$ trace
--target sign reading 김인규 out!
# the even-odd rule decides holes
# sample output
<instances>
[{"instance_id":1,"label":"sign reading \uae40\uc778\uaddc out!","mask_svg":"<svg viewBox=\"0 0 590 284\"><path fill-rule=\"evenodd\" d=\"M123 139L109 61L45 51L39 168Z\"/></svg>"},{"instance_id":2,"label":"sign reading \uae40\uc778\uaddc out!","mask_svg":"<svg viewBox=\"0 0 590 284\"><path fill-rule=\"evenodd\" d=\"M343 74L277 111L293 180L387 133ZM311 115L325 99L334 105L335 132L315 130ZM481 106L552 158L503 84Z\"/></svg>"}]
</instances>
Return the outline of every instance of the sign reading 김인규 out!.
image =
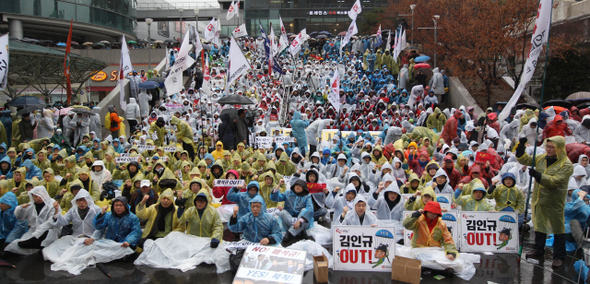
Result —
<instances>
[{"instance_id":1,"label":"sign reading \uae40\uc778\uaddc out!","mask_svg":"<svg viewBox=\"0 0 590 284\"><path fill-rule=\"evenodd\" d=\"M276 247L262 246L248 246L244 254L237 272L233 281L234 284L241 283L302 283L303 278L303 274L305 270L306 252Z\"/></svg>"},{"instance_id":2,"label":"sign reading \uae40\uc778\uaddc out!","mask_svg":"<svg viewBox=\"0 0 590 284\"><path fill-rule=\"evenodd\" d=\"M518 217L516 212L487 212L468 211L464 212L460 212L461 240L461 248L463 252L483 252L506 253L513 253L518 251Z\"/></svg>"},{"instance_id":3,"label":"sign reading \uae40\uc778\uaddc out!","mask_svg":"<svg viewBox=\"0 0 590 284\"><path fill-rule=\"evenodd\" d=\"M394 228L380 227L354 226L334 226L333 252L334 254L334 270L367 271L384 271L391 272L392 267L391 262L395 257L395 247L396 241Z\"/></svg>"}]
</instances>

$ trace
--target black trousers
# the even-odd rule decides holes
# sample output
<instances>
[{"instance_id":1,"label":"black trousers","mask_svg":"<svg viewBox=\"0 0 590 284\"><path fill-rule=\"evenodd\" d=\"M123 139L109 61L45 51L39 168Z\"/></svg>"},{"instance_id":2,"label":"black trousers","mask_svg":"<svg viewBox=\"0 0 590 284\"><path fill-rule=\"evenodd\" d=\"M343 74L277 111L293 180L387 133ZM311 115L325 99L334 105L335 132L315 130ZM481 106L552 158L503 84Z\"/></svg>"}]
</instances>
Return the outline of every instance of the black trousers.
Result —
<instances>
[{"instance_id":1,"label":"black trousers","mask_svg":"<svg viewBox=\"0 0 590 284\"><path fill-rule=\"evenodd\" d=\"M131 136L134 133L137 126L137 120L128 119L128 123L130 128L130 132L129 132Z\"/></svg>"},{"instance_id":2,"label":"black trousers","mask_svg":"<svg viewBox=\"0 0 590 284\"><path fill-rule=\"evenodd\" d=\"M49 231L46 231L45 233L38 238L33 237L24 241L18 242L19 247L25 249L42 249L41 243L44 241L47 236Z\"/></svg>"},{"instance_id":3,"label":"black trousers","mask_svg":"<svg viewBox=\"0 0 590 284\"><path fill-rule=\"evenodd\" d=\"M311 156L315 151L316 153L317 147L316 145L309 145L310 150L309 154L310 152L309 158L310 156L310 160L311 160ZM321 153L320 154L321 156Z\"/></svg>"},{"instance_id":4,"label":"black trousers","mask_svg":"<svg viewBox=\"0 0 590 284\"><path fill-rule=\"evenodd\" d=\"M554 259L558 259L565 260L566 254L565 244L566 242L566 234L554 234L554 240L553 247ZM547 240L547 234L545 233L535 231L535 242L533 247L536 252L544 252L545 248L546 238Z\"/></svg>"}]
</instances>

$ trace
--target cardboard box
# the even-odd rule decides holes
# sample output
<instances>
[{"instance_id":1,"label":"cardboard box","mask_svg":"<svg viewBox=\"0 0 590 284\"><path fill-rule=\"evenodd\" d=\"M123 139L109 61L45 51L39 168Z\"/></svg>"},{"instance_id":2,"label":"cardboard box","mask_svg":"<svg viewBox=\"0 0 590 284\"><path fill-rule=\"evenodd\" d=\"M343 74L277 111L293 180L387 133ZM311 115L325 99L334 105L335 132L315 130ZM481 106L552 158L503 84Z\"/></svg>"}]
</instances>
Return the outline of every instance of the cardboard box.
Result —
<instances>
[{"instance_id":1,"label":"cardboard box","mask_svg":"<svg viewBox=\"0 0 590 284\"><path fill-rule=\"evenodd\" d=\"M322 254L322 255L317 256L313 256L314 264L314 273L317 283L327 283L328 281L328 264L329 266L328 260L326 256Z\"/></svg>"},{"instance_id":2,"label":"cardboard box","mask_svg":"<svg viewBox=\"0 0 590 284\"><path fill-rule=\"evenodd\" d=\"M413 259L397 256L392 261L392 280L400 281L407 283L416 284L420 283L421 279L421 261Z\"/></svg>"}]
</instances>

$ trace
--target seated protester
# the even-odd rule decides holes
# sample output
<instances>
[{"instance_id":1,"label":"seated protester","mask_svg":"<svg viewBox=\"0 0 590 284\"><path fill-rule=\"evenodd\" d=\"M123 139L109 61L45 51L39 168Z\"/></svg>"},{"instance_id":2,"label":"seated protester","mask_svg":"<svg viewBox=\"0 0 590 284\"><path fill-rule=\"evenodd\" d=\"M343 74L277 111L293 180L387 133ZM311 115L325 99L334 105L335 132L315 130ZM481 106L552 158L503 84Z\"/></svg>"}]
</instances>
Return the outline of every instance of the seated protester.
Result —
<instances>
[{"instance_id":1,"label":"seated protester","mask_svg":"<svg viewBox=\"0 0 590 284\"><path fill-rule=\"evenodd\" d=\"M8 188L18 197L21 193L26 192L26 185L27 181L25 179L26 173L26 169L25 167L21 167L13 171L13 177L14 178L6 180L8 181Z\"/></svg>"},{"instance_id":2,"label":"seated protester","mask_svg":"<svg viewBox=\"0 0 590 284\"><path fill-rule=\"evenodd\" d=\"M121 247L130 247L134 250L141 237L142 233L139 218L134 214L129 211L129 207L126 198L122 196L120 196L113 199L110 212L106 212L107 206L102 207L101 213L94 218L94 227L98 232L93 235L93 239L98 240L103 237L117 242L122 243Z\"/></svg>"},{"instance_id":3,"label":"seated protester","mask_svg":"<svg viewBox=\"0 0 590 284\"><path fill-rule=\"evenodd\" d=\"M38 181L35 177L35 179L28 181L25 180L26 186L26 191L21 193L17 198L19 204L23 204L31 202L30 201L28 194L28 192L34 188L38 183Z\"/></svg>"},{"instance_id":4,"label":"seated protester","mask_svg":"<svg viewBox=\"0 0 590 284\"><path fill-rule=\"evenodd\" d=\"M266 213L266 205L263 199L259 194L250 200L250 212L238 219L237 215L239 207L234 207L234 211L228 226L230 230L235 233L242 233L245 240L262 244L263 245L274 245L280 243L282 240L282 235L280 225L275 217L270 214Z\"/></svg>"},{"instance_id":5,"label":"seated protester","mask_svg":"<svg viewBox=\"0 0 590 284\"><path fill-rule=\"evenodd\" d=\"M499 212L502 211L517 212L519 216L524 213L525 207L525 197L523 192L516 185L516 179L514 174L510 172L502 174L502 178L501 185L499 181L500 186L492 185L488 188L487 195L487 199L494 199L496 203L495 211Z\"/></svg>"},{"instance_id":6,"label":"seated protester","mask_svg":"<svg viewBox=\"0 0 590 284\"><path fill-rule=\"evenodd\" d=\"M74 181L68 185L69 189L69 190L65 188L61 190L59 194L55 196L55 200L59 200L60 204L60 205L65 212L69 211L73 204L72 202L77 194L83 187L82 183L78 180Z\"/></svg>"},{"instance_id":7,"label":"seated protester","mask_svg":"<svg viewBox=\"0 0 590 284\"><path fill-rule=\"evenodd\" d=\"M378 145L374 147L371 153L371 161L374 163L379 167L380 167L386 163L387 162L387 158L383 155L383 152L381 146Z\"/></svg>"},{"instance_id":8,"label":"seated protester","mask_svg":"<svg viewBox=\"0 0 590 284\"><path fill-rule=\"evenodd\" d=\"M585 170L583 166L579 165L578 165L574 167L574 170L572 176L570 176L569 180L575 182L576 186L576 188L580 188L581 186L586 185L587 177L586 171Z\"/></svg>"},{"instance_id":9,"label":"seated protester","mask_svg":"<svg viewBox=\"0 0 590 284\"><path fill-rule=\"evenodd\" d=\"M333 192L329 193L326 199L326 206L334 210L334 216L340 216L346 206L347 209L352 209L354 204L354 200L357 196L357 191L352 183L351 183L346 186L345 190L344 195L337 196L339 191L340 191L340 187L335 187ZM337 217L334 218L337 219Z\"/></svg>"},{"instance_id":10,"label":"seated protester","mask_svg":"<svg viewBox=\"0 0 590 284\"><path fill-rule=\"evenodd\" d=\"M82 183L82 187L88 190L92 197L95 201L99 200L100 196L100 190L98 184L90 177L90 173L89 169L85 166L78 171L78 176L77 180L78 180Z\"/></svg>"},{"instance_id":11,"label":"seated protester","mask_svg":"<svg viewBox=\"0 0 590 284\"><path fill-rule=\"evenodd\" d=\"M489 188L488 183L483 177L482 179L481 171L479 166L475 165L471 167L469 175L461 179L458 185L463 187L462 190L462 196L470 196L473 184L473 180L477 179L484 184L484 188Z\"/></svg>"},{"instance_id":12,"label":"seated protester","mask_svg":"<svg viewBox=\"0 0 590 284\"><path fill-rule=\"evenodd\" d=\"M132 180L128 180L123 183L120 188L122 193L120 194L125 197L129 200L131 199L131 195L137 191L135 190L139 190L141 186L140 185L141 181L144 180L144 175L141 173L134 175L134 177L130 179Z\"/></svg>"},{"instance_id":13,"label":"seated protester","mask_svg":"<svg viewBox=\"0 0 590 284\"><path fill-rule=\"evenodd\" d=\"M377 217L370 212L366 212L367 205L366 201L364 197L359 195L354 199L353 204L354 212L348 213L349 210L347 206L344 208L342 213L335 218L335 224L340 225L373 226L371 227L377 226Z\"/></svg>"},{"instance_id":14,"label":"seated protester","mask_svg":"<svg viewBox=\"0 0 590 284\"><path fill-rule=\"evenodd\" d=\"M408 158L408 164L410 169L415 173L420 176L423 176L423 172L425 172L426 166L431 162L430 157L427 151L420 151L419 154L415 152L411 153L410 154Z\"/></svg>"},{"instance_id":15,"label":"seated protester","mask_svg":"<svg viewBox=\"0 0 590 284\"><path fill-rule=\"evenodd\" d=\"M15 226L17 222L14 211L18 205L17 197L11 192L6 192L0 199L0 244L3 248L6 240L12 231Z\"/></svg>"},{"instance_id":16,"label":"seated protester","mask_svg":"<svg viewBox=\"0 0 590 284\"><path fill-rule=\"evenodd\" d=\"M411 197L406 202L404 206L406 211L413 211L421 209L423 209L428 202L431 201L435 201L436 199L436 194L432 188L431 186L428 186L423 189L423 191L418 191ZM418 202L417 199L418 196L420 196L420 200Z\"/></svg>"},{"instance_id":17,"label":"seated protester","mask_svg":"<svg viewBox=\"0 0 590 284\"><path fill-rule=\"evenodd\" d=\"M216 179L220 179L225 176L225 172L223 166L222 168L221 160L217 160L211 167L211 168L206 170L206 175L204 179L207 181L207 185L211 188L213 188L213 181Z\"/></svg>"},{"instance_id":18,"label":"seated protester","mask_svg":"<svg viewBox=\"0 0 590 284\"><path fill-rule=\"evenodd\" d=\"M275 165L278 173L284 176L290 176L294 174L297 170L297 166L290 160L288 155L286 152L282 152L277 164Z\"/></svg>"},{"instance_id":19,"label":"seated protester","mask_svg":"<svg viewBox=\"0 0 590 284\"><path fill-rule=\"evenodd\" d=\"M92 170L90 174L92 180L96 182L98 186L99 192L103 192L103 184L112 180L111 172L107 170L104 166L104 165L103 161L98 160L93 163L91 168Z\"/></svg>"},{"instance_id":20,"label":"seated protester","mask_svg":"<svg viewBox=\"0 0 590 284\"><path fill-rule=\"evenodd\" d=\"M584 154L581 154L578 159L578 163L575 163L573 166L575 167L579 165L583 167L585 170L587 174L587 177L590 176L590 163L588 156ZM3 158L1 162L0 160L0 167L1 165L4 160ZM2 171L3 173L3 170Z\"/></svg>"},{"instance_id":21,"label":"seated protester","mask_svg":"<svg viewBox=\"0 0 590 284\"><path fill-rule=\"evenodd\" d=\"M356 173L352 172L349 176L348 183L353 185L357 192L357 194L368 194L372 192L373 190L371 187L361 180L359 176ZM392 179L389 175L389 180L393 181L392 180ZM384 180L388 179L387 176Z\"/></svg>"},{"instance_id":22,"label":"seated protester","mask_svg":"<svg viewBox=\"0 0 590 284\"><path fill-rule=\"evenodd\" d=\"M210 205L211 198L206 189L201 189L201 190L194 199L194 205L185 211L182 216L178 221L178 225L175 230L195 236L211 238L210 247L213 248L217 248L223 236L223 226L220 215L216 209Z\"/></svg>"},{"instance_id":23,"label":"seated protester","mask_svg":"<svg viewBox=\"0 0 590 284\"><path fill-rule=\"evenodd\" d=\"M411 173L408 178L408 181L401 187L400 192L403 194L409 194L407 193L413 194L417 192L418 191L423 190L423 188L420 184L420 181L418 177L415 173Z\"/></svg>"},{"instance_id":24,"label":"seated protester","mask_svg":"<svg viewBox=\"0 0 590 284\"><path fill-rule=\"evenodd\" d=\"M324 169L324 175L329 179L333 178L337 178L339 183L344 183L345 181L346 175L350 167L346 166L348 160L346 156L343 154L339 154L337 158L337 163L327 166Z\"/></svg>"},{"instance_id":25,"label":"seated protester","mask_svg":"<svg viewBox=\"0 0 590 284\"><path fill-rule=\"evenodd\" d=\"M61 212L61 208L57 202L51 198L43 186L37 186L28 192L30 202L16 207L14 213L17 220L27 220L29 228L28 232L24 234L21 238L12 242L6 247L5 251L27 255L32 254L41 249L48 246L58 238L60 228L55 226L52 217L57 217Z\"/></svg>"},{"instance_id":26,"label":"seated protester","mask_svg":"<svg viewBox=\"0 0 590 284\"><path fill-rule=\"evenodd\" d=\"M372 208L377 208L376 213L377 219L382 220L390 220L401 221L402 219L404 209L404 205L401 200L401 196L400 191L398 186L395 182L388 185L390 186L385 187L382 185L374 192L368 200L368 205ZM379 194L383 191L383 195Z\"/></svg>"},{"instance_id":27,"label":"seated protester","mask_svg":"<svg viewBox=\"0 0 590 284\"><path fill-rule=\"evenodd\" d=\"M290 160L295 166L295 169L300 168L304 168L305 166L305 157L301 155L301 152L298 147L294 147L292 153L291 151Z\"/></svg>"},{"instance_id":28,"label":"seated protester","mask_svg":"<svg viewBox=\"0 0 590 284\"><path fill-rule=\"evenodd\" d=\"M404 169L402 167L403 165L400 159L396 157L394 157L393 160L392 165L393 163L392 168L393 168L392 175L396 180L401 182L402 184L406 182L406 173Z\"/></svg>"},{"instance_id":29,"label":"seated protester","mask_svg":"<svg viewBox=\"0 0 590 284\"><path fill-rule=\"evenodd\" d=\"M165 166L164 162L160 158L156 163L152 172L147 175L146 179L153 183L153 188L155 192L159 194L165 190L166 188L170 188L174 190L181 190L182 186L180 182L175 176L173 172Z\"/></svg>"},{"instance_id":30,"label":"seated protester","mask_svg":"<svg viewBox=\"0 0 590 284\"><path fill-rule=\"evenodd\" d=\"M117 167L117 169L113 172L112 173L112 179L115 180L123 180L124 182L132 180L137 174L141 173L140 169L140 164L134 161L127 164L123 164Z\"/></svg>"},{"instance_id":31,"label":"seated protester","mask_svg":"<svg viewBox=\"0 0 590 284\"><path fill-rule=\"evenodd\" d=\"M147 207L149 207L159 202L159 196L151 186L150 180L142 180L140 183L140 188L133 192L130 199L129 203L130 207L130 211L135 214L136 213L136 209L139 204L143 202ZM141 218L139 219L146 220Z\"/></svg>"},{"instance_id":32,"label":"seated protester","mask_svg":"<svg viewBox=\"0 0 590 284\"><path fill-rule=\"evenodd\" d=\"M403 222L403 226L407 229L413 231L411 242L412 248L425 247L443 247L449 260L454 260L458 254L454 241L450 232L449 232L445 223L441 218L442 214L440 204L434 201L429 201L424 208L416 211L406 218Z\"/></svg>"},{"instance_id":33,"label":"seated protester","mask_svg":"<svg viewBox=\"0 0 590 284\"><path fill-rule=\"evenodd\" d=\"M364 178L368 180L373 174L373 172L375 169L375 165L376 164L371 161L371 155L366 152L362 152L361 155L360 170L362 174L360 175Z\"/></svg>"},{"instance_id":34,"label":"seated protester","mask_svg":"<svg viewBox=\"0 0 590 284\"><path fill-rule=\"evenodd\" d=\"M280 192L278 187L274 189L270 196L271 200L278 202L284 202L284 207L278 215L283 223L283 227L288 230L281 243L282 247L287 247L297 241L308 237L305 231L314 222L313 215L313 204L311 195L310 195L305 181L297 179L293 185L283 193ZM296 222L292 224L292 218L297 218Z\"/></svg>"},{"instance_id":35,"label":"seated protester","mask_svg":"<svg viewBox=\"0 0 590 284\"><path fill-rule=\"evenodd\" d=\"M584 229L590 216L590 208L585 201L587 198L587 193L577 188L572 194L572 201L566 203L564 211L565 225L566 241L576 243L573 232L579 235L583 235Z\"/></svg>"},{"instance_id":36,"label":"seated protester","mask_svg":"<svg viewBox=\"0 0 590 284\"><path fill-rule=\"evenodd\" d=\"M60 186L59 182L55 180L54 172L52 168L48 168L43 171L43 178L40 182L39 185L41 185L45 187L50 197L55 198L56 196L60 191Z\"/></svg>"},{"instance_id":37,"label":"seated protester","mask_svg":"<svg viewBox=\"0 0 590 284\"><path fill-rule=\"evenodd\" d=\"M326 187L322 189L322 192L311 193L312 201L314 209L313 218L319 221L324 221L325 217L329 212L326 208L326 197L330 190ZM313 186L318 183L323 183L325 182L315 168L314 166L306 172L305 181L307 184ZM290 184L293 185L296 179L291 179L292 183ZM297 176L298 174L293 175Z\"/></svg>"},{"instance_id":38,"label":"seated protester","mask_svg":"<svg viewBox=\"0 0 590 284\"><path fill-rule=\"evenodd\" d=\"M472 190L471 196L461 196L462 188L457 188L453 197L453 201L457 206L461 206L461 211L488 211L491 209L488 204L485 198L486 192L482 182L475 178Z\"/></svg>"},{"instance_id":39,"label":"seated protester","mask_svg":"<svg viewBox=\"0 0 590 284\"><path fill-rule=\"evenodd\" d=\"M306 163L304 168L309 169L312 167L310 166L316 166L316 168L320 173L324 171L325 166L322 162L321 164L321 158L319 152L315 152L311 155L310 160L310 161Z\"/></svg>"},{"instance_id":40,"label":"seated protester","mask_svg":"<svg viewBox=\"0 0 590 284\"><path fill-rule=\"evenodd\" d=\"M170 189L166 189L159 197L158 202L149 206L146 204L151 197L148 195L144 195L142 200L135 207L136 216L141 220L147 220L143 233L137 244L138 247L143 248L145 241L149 239L153 240L167 236L171 232L179 225L178 220L177 208L174 204L174 192Z\"/></svg>"},{"instance_id":41,"label":"seated protester","mask_svg":"<svg viewBox=\"0 0 590 284\"><path fill-rule=\"evenodd\" d=\"M437 195L438 194L453 194L453 188L450 186L448 177L447 176L446 172L443 168L439 168L431 181L425 184L427 185L424 186L431 186Z\"/></svg>"},{"instance_id":42,"label":"seated protester","mask_svg":"<svg viewBox=\"0 0 590 284\"><path fill-rule=\"evenodd\" d=\"M178 207L179 211L179 215L182 215L182 211L183 212L194 205L194 199L197 195L203 188L203 182L200 178L196 177L190 181L189 188L183 191L177 191L177 197L174 204Z\"/></svg>"},{"instance_id":43,"label":"seated protester","mask_svg":"<svg viewBox=\"0 0 590 284\"><path fill-rule=\"evenodd\" d=\"M11 160L9 156L6 156L0 160L0 179L11 179L13 176L13 170Z\"/></svg>"},{"instance_id":44,"label":"seated protester","mask_svg":"<svg viewBox=\"0 0 590 284\"><path fill-rule=\"evenodd\" d=\"M244 180L246 184L250 183L254 174L254 173L253 169L249 163L245 161L241 163L239 171L240 176L241 177L239 178Z\"/></svg>"},{"instance_id":45,"label":"seated protester","mask_svg":"<svg viewBox=\"0 0 590 284\"><path fill-rule=\"evenodd\" d=\"M381 166L380 171L374 170L372 175L369 179L374 185L378 185L381 181L382 183L384 178L387 174L391 175L393 172L393 167L388 163L390 162L386 162Z\"/></svg>"},{"instance_id":46,"label":"seated protester","mask_svg":"<svg viewBox=\"0 0 590 284\"><path fill-rule=\"evenodd\" d=\"M59 214L55 217L53 217L54 225L60 227L72 224L72 235L74 238L81 237L89 237L83 243L87 245L91 244L94 240L92 237L95 232L94 224L94 218L101 212L101 208L95 204L89 193L84 189L79 189L74 197L71 201L71 206L65 215Z\"/></svg>"},{"instance_id":47,"label":"seated protester","mask_svg":"<svg viewBox=\"0 0 590 284\"><path fill-rule=\"evenodd\" d=\"M426 166L425 170L422 175L420 175L415 172L421 179L421 185L424 186L433 179L437 172L440 167L436 161L432 160Z\"/></svg>"},{"instance_id":48,"label":"seated protester","mask_svg":"<svg viewBox=\"0 0 590 284\"><path fill-rule=\"evenodd\" d=\"M260 176L258 180L260 184L262 182L259 191L259 195L263 198L265 202L265 206L269 206L271 208L282 206L282 202L281 204L271 200L270 195L275 188L277 187L277 183L274 174L269 170ZM280 179L278 185L284 192L284 180Z\"/></svg>"},{"instance_id":49,"label":"seated protester","mask_svg":"<svg viewBox=\"0 0 590 284\"><path fill-rule=\"evenodd\" d=\"M215 198L222 198L222 200L221 204L232 204L232 202L228 200L228 193L231 189L233 187L227 186L219 186L217 187L213 187L212 193ZM235 170L229 170L225 175L225 179L236 180L239 178L239 173Z\"/></svg>"},{"instance_id":50,"label":"seated protester","mask_svg":"<svg viewBox=\"0 0 590 284\"><path fill-rule=\"evenodd\" d=\"M238 219L247 214L250 213L250 208L249 203L251 199L258 195L260 184L256 181L251 181L247 186L245 191L243 191L245 186L241 185L231 188L228 193L228 200L237 204L239 209L237 216Z\"/></svg>"}]
</instances>

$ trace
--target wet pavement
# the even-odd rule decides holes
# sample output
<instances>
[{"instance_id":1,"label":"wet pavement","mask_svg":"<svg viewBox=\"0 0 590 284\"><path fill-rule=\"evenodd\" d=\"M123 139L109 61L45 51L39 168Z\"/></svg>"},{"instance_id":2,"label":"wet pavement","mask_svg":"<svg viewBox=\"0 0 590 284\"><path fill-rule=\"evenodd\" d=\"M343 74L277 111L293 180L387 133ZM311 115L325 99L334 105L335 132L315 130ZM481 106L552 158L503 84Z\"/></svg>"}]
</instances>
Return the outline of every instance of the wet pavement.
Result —
<instances>
[{"instance_id":1,"label":"wet pavement","mask_svg":"<svg viewBox=\"0 0 590 284\"><path fill-rule=\"evenodd\" d=\"M215 265L200 265L195 269L183 273L179 270L159 269L133 265L132 260L124 261L115 261L104 265L113 277L109 280L98 268L87 268L79 275L75 276L65 272L55 272L50 269L51 263L44 260L40 253L25 257L7 253L0 258L17 266L17 268L0 267L0 283L106 283L110 282L119 283L231 283L234 275L231 271L217 275ZM539 264L535 264L524 260L519 263L517 254L505 254L481 255L481 264L476 264L476 273L470 281L465 281L457 277L446 277L440 280L434 278L437 274L427 270L422 271L422 283L533 283L537 284L552 283L577 283L577 275L573 269L573 263L582 256L582 250L578 251L575 255L569 253L563 268L555 271L551 268L552 258L551 250L547 249L545 261ZM329 277L330 283L341 284L364 284L397 283L391 281L391 273L377 273L342 271L330 271ZM316 283L312 271L305 272L303 283ZM532 247L532 241L527 239L523 255ZM529 238L527 233L524 238Z\"/></svg>"}]
</instances>

